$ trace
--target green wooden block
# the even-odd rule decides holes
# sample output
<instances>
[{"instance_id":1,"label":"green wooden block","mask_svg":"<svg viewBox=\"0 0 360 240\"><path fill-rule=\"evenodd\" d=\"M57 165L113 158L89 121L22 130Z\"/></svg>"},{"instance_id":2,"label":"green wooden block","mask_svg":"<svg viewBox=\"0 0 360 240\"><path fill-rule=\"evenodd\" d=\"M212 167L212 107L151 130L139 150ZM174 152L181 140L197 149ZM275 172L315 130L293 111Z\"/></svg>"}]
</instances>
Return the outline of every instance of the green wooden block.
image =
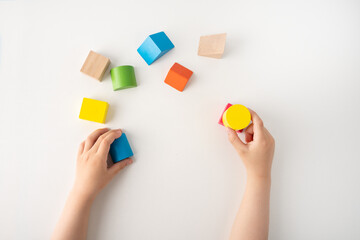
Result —
<instances>
[{"instance_id":1,"label":"green wooden block","mask_svg":"<svg viewBox=\"0 0 360 240\"><path fill-rule=\"evenodd\" d=\"M114 91L124 89L135 87L137 86L137 85L134 68L133 66L125 65L123 66L119 66L111 69L110 72Z\"/></svg>"}]
</instances>

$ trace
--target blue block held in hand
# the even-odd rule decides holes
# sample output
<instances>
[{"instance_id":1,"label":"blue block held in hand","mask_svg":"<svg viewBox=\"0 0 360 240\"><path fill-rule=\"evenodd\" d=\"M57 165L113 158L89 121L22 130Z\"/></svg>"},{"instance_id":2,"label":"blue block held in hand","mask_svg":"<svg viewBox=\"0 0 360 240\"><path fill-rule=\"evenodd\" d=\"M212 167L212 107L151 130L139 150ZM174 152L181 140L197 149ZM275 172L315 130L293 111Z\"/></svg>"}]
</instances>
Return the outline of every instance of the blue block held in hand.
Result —
<instances>
[{"instance_id":1,"label":"blue block held in hand","mask_svg":"<svg viewBox=\"0 0 360 240\"><path fill-rule=\"evenodd\" d=\"M116 163L120 161L130 157L133 156L133 153L127 138L125 133L122 133L122 134L119 138L114 140L110 147L110 151L109 152L113 162Z\"/></svg>"},{"instance_id":2,"label":"blue block held in hand","mask_svg":"<svg viewBox=\"0 0 360 240\"><path fill-rule=\"evenodd\" d=\"M158 59L174 47L173 43L170 40L164 32L160 32L151 35L148 37L146 39L142 44L137 50L140 55L145 61L149 66L151 64Z\"/></svg>"}]
</instances>

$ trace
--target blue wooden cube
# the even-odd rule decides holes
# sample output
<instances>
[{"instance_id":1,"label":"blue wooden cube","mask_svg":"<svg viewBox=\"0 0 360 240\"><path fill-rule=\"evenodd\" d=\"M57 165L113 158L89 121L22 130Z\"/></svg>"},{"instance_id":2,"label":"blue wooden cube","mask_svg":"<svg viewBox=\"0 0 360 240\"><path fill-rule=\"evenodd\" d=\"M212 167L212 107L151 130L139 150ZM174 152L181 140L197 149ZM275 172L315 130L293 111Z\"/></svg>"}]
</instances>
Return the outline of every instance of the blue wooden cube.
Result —
<instances>
[{"instance_id":1,"label":"blue wooden cube","mask_svg":"<svg viewBox=\"0 0 360 240\"><path fill-rule=\"evenodd\" d=\"M113 162L116 163L120 161L130 157L133 156L133 153L127 138L125 133L121 133L123 134L113 142L110 147L110 151L109 152Z\"/></svg>"},{"instance_id":2,"label":"blue wooden cube","mask_svg":"<svg viewBox=\"0 0 360 240\"><path fill-rule=\"evenodd\" d=\"M149 66L151 64L158 59L174 47L173 43L170 40L164 32L160 32L151 35L148 37L146 39L142 44L137 50L140 55L145 61Z\"/></svg>"}]
</instances>

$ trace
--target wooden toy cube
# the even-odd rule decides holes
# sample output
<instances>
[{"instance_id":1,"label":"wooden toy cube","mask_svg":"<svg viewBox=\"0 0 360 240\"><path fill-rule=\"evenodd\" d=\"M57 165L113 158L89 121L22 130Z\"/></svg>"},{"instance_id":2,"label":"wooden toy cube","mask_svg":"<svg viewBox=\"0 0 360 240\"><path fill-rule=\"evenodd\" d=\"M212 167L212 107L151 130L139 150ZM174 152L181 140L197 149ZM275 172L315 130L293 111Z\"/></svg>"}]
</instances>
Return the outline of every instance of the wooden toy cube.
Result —
<instances>
[{"instance_id":1,"label":"wooden toy cube","mask_svg":"<svg viewBox=\"0 0 360 240\"><path fill-rule=\"evenodd\" d=\"M109 59L99 54L92 51L90 51L80 71L89 76L101 81L104 74L110 63Z\"/></svg>"},{"instance_id":2,"label":"wooden toy cube","mask_svg":"<svg viewBox=\"0 0 360 240\"><path fill-rule=\"evenodd\" d=\"M127 137L125 133L122 133L122 134L119 138L114 140L110 147L110 151L109 152L113 162L116 163L120 161L130 157L133 156L133 153L129 143Z\"/></svg>"},{"instance_id":3,"label":"wooden toy cube","mask_svg":"<svg viewBox=\"0 0 360 240\"><path fill-rule=\"evenodd\" d=\"M198 51L198 55L207 57L216 58L220 59L222 56L224 51L226 39L226 33L222 33L224 34L218 34L205 36L201 36L200 39Z\"/></svg>"},{"instance_id":4,"label":"wooden toy cube","mask_svg":"<svg viewBox=\"0 0 360 240\"><path fill-rule=\"evenodd\" d=\"M193 73L192 71L177 63L175 63L171 68L168 73L166 77L164 82L169 85L181 92L183 91L188 81L192 75Z\"/></svg>"},{"instance_id":5,"label":"wooden toy cube","mask_svg":"<svg viewBox=\"0 0 360 240\"><path fill-rule=\"evenodd\" d=\"M137 51L149 66L151 64L162 56L173 48L175 48L173 44L164 32L158 32L160 33L153 34L146 38L146 39L142 44L137 50Z\"/></svg>"},{"instance_id":6,"label":"wooden toy cube","mask_svg":"<svg viewBox=\"0 0 360 240\"><path fill-rule=\"evenodd\" d=\"M80 112L79 118L85 120L92 121L100 123L105 123L107 113L109 105L107 102L97 100L88 98L83 98L83 100Z\"/></svg>"}]
</instances>

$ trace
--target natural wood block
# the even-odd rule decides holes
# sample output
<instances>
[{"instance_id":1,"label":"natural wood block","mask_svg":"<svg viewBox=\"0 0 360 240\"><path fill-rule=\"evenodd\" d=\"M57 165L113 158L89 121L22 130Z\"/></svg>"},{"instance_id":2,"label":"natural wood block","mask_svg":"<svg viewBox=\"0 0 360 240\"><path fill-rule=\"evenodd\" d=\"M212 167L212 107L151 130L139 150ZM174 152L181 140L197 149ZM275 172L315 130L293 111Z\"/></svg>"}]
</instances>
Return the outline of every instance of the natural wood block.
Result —
<instances>
[{"instance_id":1,"label":"natural wood block","mask_svg":"<svg viewBox=\"0 0 360 240\"><path fill-rule=\"evenodd\" d=\"M108 67L110 63L110 59L92 51L90 51L80 71L89 76L101 81L104 74Z\"/></svg>"},{"instance_id":2,"label":"natural wood block","mask_svg":"<svg viewBox=\"0 0 360 240\"><path fill-rule=\"evenodd\" d=\"M207 57L216 58L220 59L222 56L224 52L225 45L226 39L226 33L222 33L222 34L209 35L205 36L201 36L200 39L198 51L198 55Z\"/></svg>"}]
</instances>

